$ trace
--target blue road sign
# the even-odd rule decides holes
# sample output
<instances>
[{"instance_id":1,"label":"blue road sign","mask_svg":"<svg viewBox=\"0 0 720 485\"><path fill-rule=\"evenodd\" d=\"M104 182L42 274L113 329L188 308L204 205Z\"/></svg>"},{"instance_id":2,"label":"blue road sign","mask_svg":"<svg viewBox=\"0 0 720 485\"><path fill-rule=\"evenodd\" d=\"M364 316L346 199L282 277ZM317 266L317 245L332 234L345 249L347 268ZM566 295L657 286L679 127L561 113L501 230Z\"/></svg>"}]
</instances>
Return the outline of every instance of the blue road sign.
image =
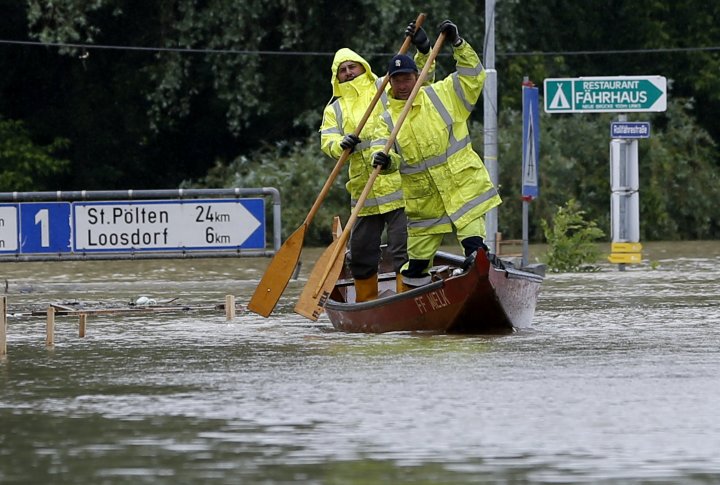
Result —
<instances>
[{"instance_id":1,"label":"blue road sign","mask_svg":"<svg viewBox=\"0 0 720 485\"><path fill-rule=\"evenodd\" d=\"M62 253L71 251L70 210L72 204L65 202L56 203L26 203L20 204L20 253Z\"/></svg>"},{"instance_id":2,"label":"blue road sign","mask_svg":"<svg viewBox=\"0 0 720 485\"><path fill-rule=\"evenodd\" d=\"M522 168L522 197L531 200L539 196L539 183L538 179L540 135L539 106L538 87L523 86L522 90L523 106L523 145Z\"/></svg>"},{"instance_id":3,"label":"blue road sign","mask_svg":"<svg viewBox=\"0 0 720 485\"><path fill-rule=\"evenodd\" d=\"M261 198L209 199L96 202L46 202L11 204L0 204L0 253L46 254L106 252L179 251L252 250L265 248L265 201Z\"/></svg>"},{"instance_id":4,"label":"blue road sign","mask_svg":"<svg viewBox=\"0 0 720 485\"><path fill-rule=\"evenodd\" d=\"M650 122L621 122L611 122L610 131L611 138L618 139L629 139L650 138L650 129L651 127Z\"/></svg>"}]
</instances>

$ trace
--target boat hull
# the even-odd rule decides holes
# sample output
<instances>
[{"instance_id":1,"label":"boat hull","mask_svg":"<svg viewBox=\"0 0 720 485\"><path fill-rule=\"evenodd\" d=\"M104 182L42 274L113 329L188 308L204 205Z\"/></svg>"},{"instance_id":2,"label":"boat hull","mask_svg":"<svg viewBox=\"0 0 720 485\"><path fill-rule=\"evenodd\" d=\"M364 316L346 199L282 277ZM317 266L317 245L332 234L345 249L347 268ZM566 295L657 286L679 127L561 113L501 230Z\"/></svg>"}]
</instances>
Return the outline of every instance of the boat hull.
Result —
<instances>
[{"instance_id":1,"label":"boat hull","mask_svg":"<svg viewBox=\"0 0 720 485\"><path fill-rule=\"evenodd\" d=\"M489 334L510 332L518 328L530 328L543 276L511 268L497 267L491 264L484 253L479 255L471 266L460 275L451 276L452 270L462 264L463 258L440 252L435 261L443 263L434 275L434 283L399 294L387 290L395 285L394 276L381 282L380 286L387 288L383 293L390 294L369 302L354 303L351 285L338 284L324 308L335 329L350 332L379 333L397 331L425 331L447 333Z\"/></svg>"}]
</instances>

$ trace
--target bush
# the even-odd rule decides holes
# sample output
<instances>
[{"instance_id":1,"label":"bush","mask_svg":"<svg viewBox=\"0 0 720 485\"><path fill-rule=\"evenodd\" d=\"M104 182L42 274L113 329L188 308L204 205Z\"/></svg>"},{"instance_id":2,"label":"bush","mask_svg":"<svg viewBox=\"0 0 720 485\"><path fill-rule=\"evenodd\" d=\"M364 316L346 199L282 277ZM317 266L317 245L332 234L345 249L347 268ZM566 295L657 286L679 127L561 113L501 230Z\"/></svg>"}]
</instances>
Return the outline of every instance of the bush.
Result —
<instances>
[{"instance_id":1,"label":"bush","mask_svg":"<svg viewBox=\"0 0 720 485\"><path fill-rule=\"evenodd\" d=\"M283 241L302 224L336 163L321 151L319 145L319 136L314 134L303 142L285 142L266 147L248 157L240 156L227 165L219 162L215 166L201 182L191 185L211 188L236 187L252 188L257 187L275 187L280 191L282 212L282 237ZM339 215L344 224L350 216L350 197L344 186L347 176L347 164L342 170L328 193L305 234L304 244L310 246L324 246L332 242L332 216ZM266 216L268 221L272 220L271 205L267 203ZM271 224L268 224L268 234L272 231Z\"/></svg>"},{"instance_id":2,"label":"bush","mask_svg":"<svg viewBox=\"0 0 720 485\"><path fill-rule=\"evenodd\" d=\"M630 113L628 121L650 121L653 125L651 138L639 141L639 155L641 240L717 239L720 234L720 219L717 215L720 204L720 149L705 130L692 117L694 103L687 99L671 98L665 113ZM587 211L587 217L603 228L610 228L610 189L608 144L610 140L608 126L616 117L611 114L549 114L541 112L540 126L541 130L539 173L541 195L531 203L529 235L531 241L540 242L543 235L535 221L550 219L558 206L573 198ZM498 135L500 193L504 201L499 210L499 230L509 238L519 235L522 230L521 184L522 176L522 112L506 108L500 113ZM481 125L472 128L475 150L483 146L483 133Z\"/></svg>"},{"instance_id":3,"label":"bush","mask_svg":"<svg viewBox=\"0 0 720 485\"><path fill-rule=\"evenodd\" d=\"M570 199L563 207L559 207L553 221L552 227L545 219L540 221L547 241L549 245L549 249L545 256L544 261L552 272L594 271L598 268L592 265L600 258L600 253L594 241L605 236L603 231L594 222L584 220L585 211L580 210L580 206L574 199Z\"/></svg>"},{"instance_id":4,"label":"bush","mask_svg":"<svg viewBox=\"0 0 720 485\"><path fill-rule=\"evenodd\" d=\"M53 187L57 175L67 171L69 164L67 160L56 158L55 154L68 146L69 140L61 138L55 138L49 145L40 145L33 141L31 134L22 121L0 119L0 191L26 191L45 190Z\"/></svg>"}]
</instances>

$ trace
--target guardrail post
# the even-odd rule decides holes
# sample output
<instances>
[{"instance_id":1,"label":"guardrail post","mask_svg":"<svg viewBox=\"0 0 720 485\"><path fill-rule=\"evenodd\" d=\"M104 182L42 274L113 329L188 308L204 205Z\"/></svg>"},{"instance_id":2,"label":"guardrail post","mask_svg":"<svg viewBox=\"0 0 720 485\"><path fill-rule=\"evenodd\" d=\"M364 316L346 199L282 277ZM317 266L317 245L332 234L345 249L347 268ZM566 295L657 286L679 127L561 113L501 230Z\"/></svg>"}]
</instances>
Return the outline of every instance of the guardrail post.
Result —
<instances>
[{"instance_id":1,"label":"guardrail post","mask_svg":"<svg viewBox=\"0 0 720 485\"><path fill-rule=\"evenodd\" d=\"M54 337L55 315L55 308L51 306L47 308L46 340L46 347L54 347Z\"/></svg>"},{"instance_id":2,"label":"guardrail post","mask_svg":"<svg viewBox=\"0 0 720 485\"><path fill-rule=\"evenodd\" d=\"M1 314L0 321L0 360L4 360L7 355L7 297L3 295L0 299L0 310Z\"/></svg>"},{"instance_id":3,"label":"guardrail post","mask_svg":"<svg viewBox=\"0 0 720 485\"><path fill-rule=\"evenodd\" d=\"M85 337L86 328L87 314L85 313L80 313L79 316L79 337L81 338Z\"/></svg>"},{"instance_id":4,"label":"guardrail post","mask_svg":"<svg viewBox=\"0 0 720 485\"><path fill-rule=\"evenodd\" d=\"M225 305L226 319L231 321L235 316L236 312L235 311L235 299L234 295L226 295L225 301Z\"/></svg>"}]
</instances>

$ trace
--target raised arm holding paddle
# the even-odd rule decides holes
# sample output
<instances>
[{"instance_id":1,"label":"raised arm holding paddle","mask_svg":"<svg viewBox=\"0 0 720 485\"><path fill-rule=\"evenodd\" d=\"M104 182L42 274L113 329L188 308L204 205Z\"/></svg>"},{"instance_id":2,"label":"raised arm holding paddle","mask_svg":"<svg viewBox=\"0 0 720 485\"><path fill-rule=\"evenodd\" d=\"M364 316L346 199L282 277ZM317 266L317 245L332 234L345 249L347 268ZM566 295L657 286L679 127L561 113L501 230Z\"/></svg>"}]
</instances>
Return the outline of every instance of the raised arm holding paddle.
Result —
<instances>
[{"instance_id":1,"label":"raised arm holding paddle","mask_svg":"<svg viewBox=\"0 0 720 485\"><path fill-rule=\"evenodd\" d=\"M377 103L384 94L390 77L385 75L378 87L364 114L357 124L352 134L345 135L339 145L342 149L342 153L314 203L304 221L283 244L269 264L248 305L248 309L260 315L267 317L271 313L285 289L298 262L302 249L307 228L316 214L344 164L360 142L360 135L364 126L375 110ZM407 51L415 37L407 35L399 52L403 53ZM415 22L415 26L419 31L425 18L425 14L420 14ZM404 254L405 240L405 235L397 238L402 247L397 251ZM348 70L351 82L356 75ZM344 77L344 73L338 72L338 78ZM362 203L355 206L362 209ZM402 202L401 196L397 201ZM389 206L393 210L398 208ZM404 225L404 214L402 222ZM403 263L399 262L398 267Z\"/></svg>"},{"instance_id":2,"label":"raised arm holding paddle","mask_svg":"<svg viewBox=\"0 0 720 485\"><path fill-rule=\"evenodd\" d=\"M375 181L383 167L379 160L375 165L373 171L360 196L340 237L333 242L323 253L316 263L305 287L295 307L296 312L312 320L317 320L328 297L334 286L342 267L344 259L344 253L350 230L353 226ZM439 36L406 102L405 107L399 117L383 148L382 153L387 155L394 143L401 126L412 107L413 102L428 75L432 64L441 49L445 36L444 31Z\"/></svg>"}]
</instances>

